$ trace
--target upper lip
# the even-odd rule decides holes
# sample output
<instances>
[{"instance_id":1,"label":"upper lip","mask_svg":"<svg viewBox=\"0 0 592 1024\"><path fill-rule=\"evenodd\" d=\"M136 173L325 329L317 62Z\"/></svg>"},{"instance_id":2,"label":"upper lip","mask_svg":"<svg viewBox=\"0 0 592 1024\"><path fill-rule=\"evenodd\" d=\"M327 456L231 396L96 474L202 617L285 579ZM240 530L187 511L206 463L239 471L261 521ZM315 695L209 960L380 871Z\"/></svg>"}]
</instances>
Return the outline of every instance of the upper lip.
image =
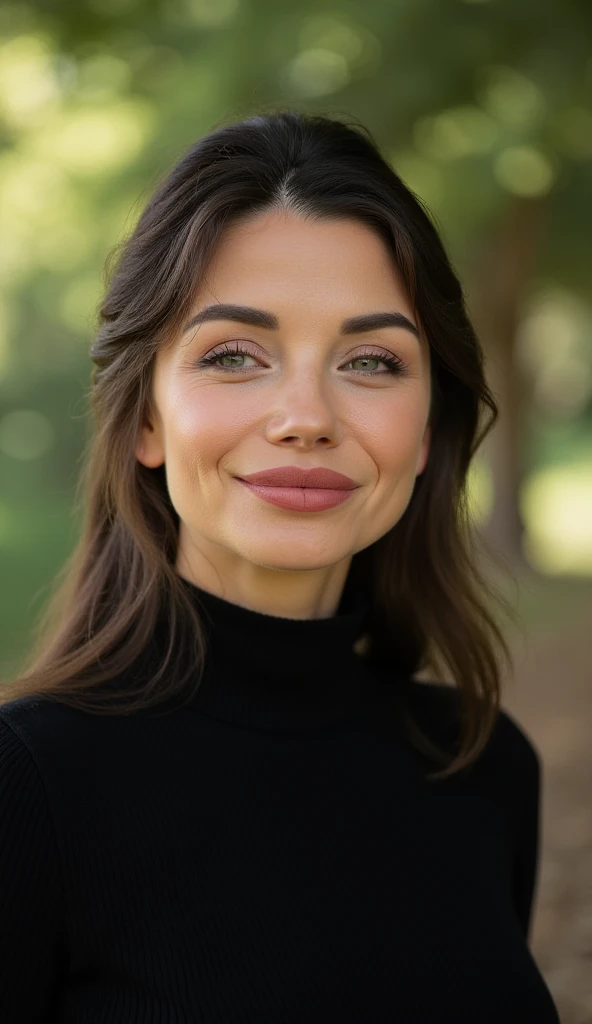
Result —
<instances>
[{"instance_id":1,"label":"upper lip","mask_svg":"<svg viewBox=\"0 0 592 1024\"><path fill-rule=\"evenodd\" d=\"M307 469L294 466L282 466L241 476L238 478L251 483L274 486L320 488L346 490L358 486L352 479L341 473L322 467Z\"/></svg>"}]
</instances>

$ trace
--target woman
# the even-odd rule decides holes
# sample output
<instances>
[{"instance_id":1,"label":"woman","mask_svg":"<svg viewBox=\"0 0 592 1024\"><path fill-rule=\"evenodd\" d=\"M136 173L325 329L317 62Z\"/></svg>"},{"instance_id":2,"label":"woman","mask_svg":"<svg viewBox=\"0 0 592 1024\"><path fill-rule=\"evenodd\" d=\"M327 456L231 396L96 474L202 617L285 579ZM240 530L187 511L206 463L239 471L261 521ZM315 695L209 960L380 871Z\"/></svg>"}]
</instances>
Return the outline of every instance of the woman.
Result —
<instances>
[{"instance_id":1,"label":"woman","mask_svg":"<svg viewBox=\"0 0 592 1024\"><path fill-rule=\"evenodd\" d=\"M541 758L500 702L499 654L507 654L476 564L465 492L469 462L497 413L458 282L429 217L362 130L333 119L280 111L219 128L193 145L157 190L122 252L101 309L91 397L96 429L83 476L84 527L32 665L6 689L0 713L2 761L1 1021L291 1024L295 1022L557 1022L557 1011L528 946L538 859ZM432 666L447 682L418 682L416 673ZM491 422L478 432L484 408Z\"/></svg>"}]
</instances>

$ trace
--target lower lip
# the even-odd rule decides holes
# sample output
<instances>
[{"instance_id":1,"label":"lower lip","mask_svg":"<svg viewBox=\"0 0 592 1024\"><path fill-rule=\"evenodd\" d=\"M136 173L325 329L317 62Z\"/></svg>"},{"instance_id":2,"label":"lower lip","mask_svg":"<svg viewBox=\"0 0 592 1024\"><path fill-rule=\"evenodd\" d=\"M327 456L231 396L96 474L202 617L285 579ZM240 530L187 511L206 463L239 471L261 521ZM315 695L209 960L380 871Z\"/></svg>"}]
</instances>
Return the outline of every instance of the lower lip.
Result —
<instances>
[{"instance_id":1,"label":"lower lip","mask_svg":"<svg viewBox=\"0 0 592 1024\"><path fill-rule=\"evenodd\" d=\"M281 508L305 512L313 512L320 511L334 507L346 501L356 488L342 490L318 488L273 487L254 484L237 478L239 482L245 486L262 499Z\"/></svg>"}]
</instances>

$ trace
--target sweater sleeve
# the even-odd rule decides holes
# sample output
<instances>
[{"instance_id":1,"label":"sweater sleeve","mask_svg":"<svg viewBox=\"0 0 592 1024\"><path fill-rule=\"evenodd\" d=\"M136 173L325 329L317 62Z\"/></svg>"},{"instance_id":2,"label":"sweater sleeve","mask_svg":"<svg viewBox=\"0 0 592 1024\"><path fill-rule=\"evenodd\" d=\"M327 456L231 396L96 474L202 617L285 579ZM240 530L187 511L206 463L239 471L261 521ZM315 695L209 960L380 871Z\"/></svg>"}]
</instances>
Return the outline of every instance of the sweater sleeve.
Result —
<instances>
[{"instance_id":1,"label":"sweater sleeve","mask_svg":"<svg viewBox=\"0 0 592 1024\"><path fill-rule=\"evenodd\" d=\"M513 875L513 896L516 912L527 941L529 940L533 914L533 906L537 888L540 853L540 823L541 781L542 773L540 756L528 739L522 734L522 762L520 770L524 784L518 788L521 795L520 805L516 808L517 818L516 845L515 849Z\"/></svg>"},{"instance_id":2,"label":"sweater sleeve","mask_svg":"<svg viewBox=\"0 0 592 1024\"><path fill-rule=\"evenodd\" d=\"M0 1020L5 1024L40 1024L53 1020L59 995L59 979L65 963L65 947L63 884L54 828L42 779L34 759L25 743L4 714L0 711Z\"/></svg>"}]
</instances>

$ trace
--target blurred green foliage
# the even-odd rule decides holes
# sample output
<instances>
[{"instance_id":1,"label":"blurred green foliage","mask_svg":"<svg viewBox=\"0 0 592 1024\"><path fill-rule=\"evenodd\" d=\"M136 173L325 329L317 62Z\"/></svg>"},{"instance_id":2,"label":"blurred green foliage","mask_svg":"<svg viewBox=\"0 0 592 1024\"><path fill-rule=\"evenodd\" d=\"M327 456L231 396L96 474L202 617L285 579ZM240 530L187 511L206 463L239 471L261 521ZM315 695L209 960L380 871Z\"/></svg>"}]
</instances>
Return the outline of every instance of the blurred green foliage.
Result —
<instances>
[{"instance_id":1,"label":"blurred green foliage","mask_svg":"<svg viewBox=\"0 0 592 1024\"><path fill-rule=\"evenodd\" d=\"M89 430L86 402L91 367L87 355L106 256L129 231L153 186L192 141L217 124L268 105L291 105L356 118L368 127L397 171L431 209L471 299L479 284L473 273L479 252L511 201L541 203L544 224L517 340L517 356L529 383L524 504L532 559L551 572L569 569L592 572L592 291L590 270L592 131L592 5L586 0L299 0L101 0L0 3L0 440L0 664L11 664L22 647L44 589L72 545L76 527L70 512L79 462ZM477 506L486 516L489 484L486 464L476 466L473 479ZM559 467L565 472L556 485L545 474Z\"/></svg>"}]
</instances>

